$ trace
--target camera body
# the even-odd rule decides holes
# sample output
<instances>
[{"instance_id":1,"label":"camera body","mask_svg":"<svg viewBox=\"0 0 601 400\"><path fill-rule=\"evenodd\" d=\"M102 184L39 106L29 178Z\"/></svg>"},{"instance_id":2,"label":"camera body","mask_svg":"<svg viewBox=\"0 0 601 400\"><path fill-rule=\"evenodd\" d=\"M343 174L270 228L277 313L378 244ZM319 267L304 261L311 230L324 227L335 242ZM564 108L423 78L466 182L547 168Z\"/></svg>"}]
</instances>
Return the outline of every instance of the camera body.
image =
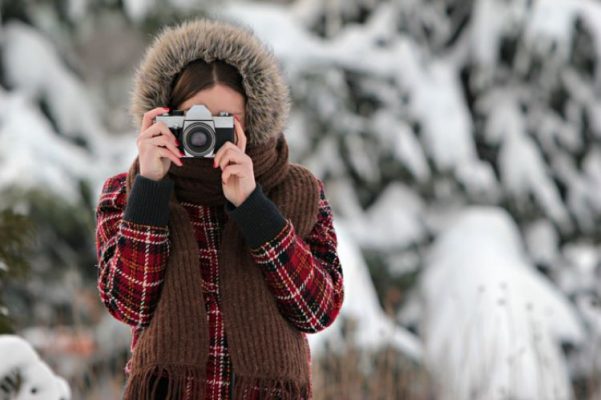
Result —
<instances>
[{"instance_id":1,"label":"camera body","mask_svg":"<svg viewBox=\"0 0 601 400\"><path fill-rule=\"evenodd\" d=\"M230 113L222 112L217 116L213 116L206 106L202 105L194 105L186 112L179 110L173 110L156 117L155 121L165 123L180 143L179 149L184 153L184 157L199 157L210 158L214 157L217 151L228 141L235 142L234 122L234 118Z\"/></svg>"}]
</instances>

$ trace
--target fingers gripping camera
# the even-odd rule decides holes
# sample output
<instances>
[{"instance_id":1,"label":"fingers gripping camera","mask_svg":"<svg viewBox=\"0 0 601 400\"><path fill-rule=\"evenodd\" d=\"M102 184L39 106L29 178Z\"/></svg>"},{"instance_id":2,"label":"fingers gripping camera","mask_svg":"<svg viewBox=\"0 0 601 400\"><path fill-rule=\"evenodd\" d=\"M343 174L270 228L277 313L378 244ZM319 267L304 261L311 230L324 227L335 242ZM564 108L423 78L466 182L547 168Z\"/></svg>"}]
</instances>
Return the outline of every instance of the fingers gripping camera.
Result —
<instances>
[{"instance_id":1,"label":"fingers gripping camera","mask_svg":"<svg viewBox=\"0 0 601 400\"><path fill-rule=\"evenodd\" d=\"M234 121L234 117L227 113L223 112L214 117L205 105L194 105L186 112L179 110L174 110L156 117L155 121L165 123L180 143L179 149L184 153L184 157L198 157L213 158L218 150L228 141L235 142Z\"/></svg>"}]
</instances>

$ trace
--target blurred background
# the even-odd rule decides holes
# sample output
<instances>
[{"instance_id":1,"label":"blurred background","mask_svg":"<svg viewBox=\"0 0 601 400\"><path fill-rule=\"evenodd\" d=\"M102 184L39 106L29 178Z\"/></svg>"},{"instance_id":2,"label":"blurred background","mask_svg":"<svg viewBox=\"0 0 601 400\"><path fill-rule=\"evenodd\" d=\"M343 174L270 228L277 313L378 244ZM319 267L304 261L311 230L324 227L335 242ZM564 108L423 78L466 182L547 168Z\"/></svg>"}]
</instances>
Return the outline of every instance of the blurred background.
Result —
<instances>
[{"instance_id":1,"label":"blurred background","mask_svg":"<svg viewBox=\"0 0 601 400\"><path fill-rule=\"evenodd\" d=\"M103 181L112 175L126 171L136 154L136 132L128 112L133 73L149 42L161 27L197 16L218 16L238 20L252 27L277 55L291 88L294 104L287 131L292 160L305 165L323 181L334 212L345 285L345 301L341 314L330 328L310 336L315 399L601 399L601 390L601 80L601 2L590 0L286 0L275 1L125 0L3 0L0 11L0 333L16 333L32 343L54 371L69 381L74 399L119 399L130 338L128 327L114 320L102 306L96 286L95 208Z\"/></svg>"}]
</instances>

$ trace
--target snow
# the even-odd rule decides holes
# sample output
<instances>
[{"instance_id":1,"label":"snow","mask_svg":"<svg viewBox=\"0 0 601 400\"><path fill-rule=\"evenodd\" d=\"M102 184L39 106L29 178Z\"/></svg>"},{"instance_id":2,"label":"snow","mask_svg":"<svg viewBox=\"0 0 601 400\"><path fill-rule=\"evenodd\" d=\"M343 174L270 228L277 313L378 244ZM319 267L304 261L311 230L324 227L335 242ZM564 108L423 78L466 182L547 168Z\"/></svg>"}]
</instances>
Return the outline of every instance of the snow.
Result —
<instances>
[{"instance_id":1,"label":"snow","mask_svg":"<svg viewBox=\"0 0 601 400\"><path fill-rule=\"evenodd\" d=\"M426 157L419 142L411 128L403 121L396 118L391 110L384 110L378 112L373 118L373 126L374 136L378 137L381 142L383 148L390 149L397 160L406 167L419 182L426 182L431 176Z\"/></svg>"},{"instance_id":2,"label":"snow","mask_svg":"<svg viewBox=\"0 0 601 400\"><path fill-rule=\"evenodd\" d=\"M137 23L143 23L146 17L151 14L162 12L156 10L159 9L164 10L166 7L178 10L181 14L185 14L191 11L202 10L202 4L194 0L163 0L159 1L155 0L124 0L123 3L125 13L130 19Z\"/></svg>"},{"instance_id":3,"label":"snow","mask_svg":"<svg viewBox=\"0 0 601 400\"><path fill-rule=\"evenodd\" d=\"M331 155L337 153L338 146L337 143L336 138L330 136L321 140L319 144L309 156L304 160L303 164L307 166L316 176L323 177L329 173L335 176L343 176L345 169L345 167L339 157Z\"/></svg>"},{"instance_id":4,"label":"snow","mask_svg":"<svg viewBox=\"0 0 601 400\"><path fill-rule=\"evenodd\" d=\"M527 67L529 54L544 55L547 65L569 61L574 23L577 17L582 19L587 29L592 32L597 56L601 55L601 9L596 2L589 0L539 0L530 2L526 0L514 0L509 2L497 0L480 0L475 2L474 21L471 27L471 39L470 46L473 58L480 66L493 66L498 60L501 38L515 35L523 29L524 33L524 51L518 55L517 63L519 68L523 70Z\"/></svg>"},{"instance_id":5,"label":"snow","mask_svg":"<svg viewBox=\"0 0 601 400\"><path fill-rule=\"evenodd\" d=\"M420 296L423 300L422 324L425 359L433 374L442 398L498 399L502 398L565 399L572 398L569 376L561 351L560 342L581 343L584 338L584 333L574 309L558 290L528 264L516 225L504 210L496 208L472 207L459 213L454 221L436 240L420 285Z\"/></svg>"},{"instance_id":6,"label":"snow","mask_svg":"<svg viewBox=\"0 0 601 400\"><path fill-rule=\"evenodd\" d=\"M475 161L476 155L471 135L473 130L470 117L461 98L461 93L453 66L441 61L426 61L414 43L408 38L402 38L389 48L381 49L373 46L373 37L368 28L362 30L358 28L347 30L331 43L332 50L329 54L338 55L331 63L343 65L351 70L362 70L372 74L386 76L395 79L400 87L405 90L410 100L408 106L412 117L419 121L423 138L421 144L440 171L451 170L463 165L471 165L476 168ZM364 54L358 60L356 54Z\"/></svg>"},{"instance_id":7,"label":"snow","mask_svg":"<svg viewBox=\"0 0 601 400\"><path fill-rule=\"evenodd\" d=\"M572 39L572 25L576 14L575 3L570 1L559 2L559 7L557 1L538 0L534 5L531 17L524 33L526 46L531 47L531 51L543 54L549 54L554 46L555 57L565 62L569 56L569 50Z\"/></svg>"},{"instance_id":8,"label":"snow","mask_svg":"<svg viewBox=\"0 0 601 400\"><path fill-rule=\"evenodd\" d=\"M544 209L547 215L563 226L569 225L569 218L560 198L559 194L547 171L541 154L536 146L529 137L518 131L508 131L505 138L499 157L500 161L501 177L503 184L510 193L514 194L516 198L524 200L524 196L530 193L534 195L537 201Z\"/></svg>"},{"instance_id":9,"label":"snow","mask_svg":"<svg viewBox=\"0 0 601 400\"><path fill-rule=\"evenodd\" d=\"M294 108L287 132L292 158L325 180L327 195L334 210L347 296L340 316L329 329L308 337L317 356L328 342L342 352L346 323L354 324L353 343L369 351L391 342L399 351L432 371L443 398L571 398L569 375L588 378L601 366L595 355L601 342L601 313L599 305L601 253L596 242L601 204L601 146L586 135L601 136L598 70L590 77L570 65L576 17L581 19L592 38L595 68L601 68L601 6L591 0L476 0L466 27L455 48L442 48L453 28L442 2L399 1L393 2L301 0L292 6L244 2L219 4L216 12L250 25L275 53L296 95L306 103ZM64 64L62 55L45 35L23 23L12 22L2 27L2 71L9 88L0 92L0 147L8 150L0 154L0 189L5 190L17 181L24 188L45 188L69 201L79 199L79 180L91 181L97 196L103 180L126 169L136 153L134 132L110 136L100 122L101 108L86 89L87 83ZM376 251L394 278L413 273L424 275L397 322L383 312L361 250ZM126 347L128 334L108 316L98 324L95 340L103 357ZM142 25L157 5L155 1L126 0L121 3L129 21ZM501 42L520 35L514 65L499 64ZM94 8L89 0L69 0L67 14L73 19L83 19ZM476 110L470 110L460 79L461 67L473 67L469 83ZM565 109L559 111L549 104L554 89L565 89ZM200 7L192 0L168 0L165 5L185 11ZM362 4L370 6L366 23L349 23ZM323 16L327 28L323 39L306 28L318 23ZM566 360L559 347L563 341L576 345L575 355ZM506 211L471 204L510 205L520 230ZM493 162L476 153L476 143L488 146ZM391 177L388 165L409 174L409 179ZM376 101L372 109L354 100L362 96ZM539 274L533 264L548 268L548 277ZM48 310L50 305L37 303L32 310ZM540 73L527 74L541 60ZM407 331L418 323L419 336ZM367 189L375 191L364 206ZM424 26L430 29L431 37L423 37ZM40 102L46 106L47 115L40 111Z\"/></svg>"},{"instance_id":10,"label":"snow","mask_svg":"<svg viewBox=\"0 0 601 400\"><path fill-rule=\"evenodd\" d=\"M102 150L103 146L102 136L104 132L97 119L97 113L90 102L81 100L91 98L82 85L71 72L66 69L50 42L40 34L26 25L16 22L10 22L3 27L3 59L3 68L8 82L32 98L46 101L50 113L56 122L61 132L70 138L88 140L89 149ZM32 62L31 53L36 55L35 62Z\"/></svg>"},{"instance_id":11,"label":"snow","mask_svg":"<svg viewBox=\"0 0 601 400\"><path fill-rule=\"evenodd\" d=\"M490 164L476 160L472 162L466 163L461 163L456 170L456 176L458 181L464 185L466 192L470 194L471 198L477 198L489 202L498 200L500 196L499 190L497 186L497 181L493 170Z\"/></svg>"},{"instance_id":12,"label":"snow","mask_svg":"<svg viewBox=\"0 0 601 400\"><path fill-rule=\"evenodd\" d=\"M527 133L525 118L519 108L518 102L522 95L519 91L508 88L495 90L478 104L478 109L490 115L485 127L484 134L488 143L500 145L499 162L501 181L505 189L519 201L526 202L530 193L543 209L546 215L563 227L570 227L569 217L550 175L539 149Z\"/></svg>"},{"instance_id":13,"label":"snow","mask_svg":"<svg viewBox=\"0 0 601 400\"><path fill-rule=\"evenodd\" d=\"M601 21L601 9L596 2L588 0L539 0L534 3L531 17L526 29L526 44L543 52L554 42L556 46L555 55L562 61L566 61L570 55L568 51L572 41L573 26L576 18L580 18L584 23L586 27L593 35L595 49L597 56L601 55L601 29L599 25Z\"/></svg>"},{"instance_id":14,"label":"snow","mask_svg":"<svg viewBox=\"0 0 601 400\"><path fill-rule=\"evenodd\" d=\"M125 12L132 20L137 21L141 21L146 15L155 5L155 0L125 0L124 3Z\"/></svg>"},{"instance_id":15,"label":"snow","mask_svg":"<svg viewBox=\"0 0 601 400\"><path fill-rule=\"evenodd\" d=\"M135 154L135 135L109 136L98 121L98 112L92 103L81 99L91 98L82 83L66 68L50 42L33 29L19 22L10 22L3 27L3 53L2 62L7 81L14 87L10 92L0 91L0 103L4 111L0 119L0 146L12 151L3 153L1 157L3 167L0 171L0 189L10 188L16 181L22 189L45 188L68 201L77 201L80 197L79 181L90 181L97 194L107 177L128 167ZM57 125L58 132L37 106L41 99L46 102L50 114ZM31 62L31 54L36 54L36 62Z\"/></svg>"},{"instance_id":16,"label":"snow","mask_svg":"<svg viewBox=\"0 0 601 400\"><path fill-rule=\"evenodd\" d=\"M21 385L18 393L11 393L17 397L10 397L16 400L38 399L51 400L67 400L71 398L70 389L66 381L62 378L56 376L45 362L41 360L36 352L28 342L18 336L12 335L0 335L0 384L7 377L15 372L21 376Z\"/></svg>"},{"instance_id":17,"label":"snow","mask_svg":"<svg viewBox=\"0 0 601 400\"><path fill-rule=\"evenodd\" d=\"M349 135L345 137L345 142L346 150L349 154L349 162L354 168L357 174L366 182L374 182L378 180L380 174L377 155L378 149L377 147L368 145L359 135Z\"/></svg>"},{"instance_id":18,"label":"snow","mask_svg":"<svg viewBox=\"0 0 601 400\"><path fill-rule=\"evenodd\" d=\"M80 197L79 181L90 181L98 194L104 180L111 174L117 173L129 163L128 159L133 159L132 148L135 152L135 137L121 137L112 139L106 144L113 143L114 147L112 151L99 157L90 154L79 146L57 135L45 117L30 100L21 91L4 92L0 91L0 106L5 111L0 117L0 147L12 150L1 155L2 167L0 171L0 189L7 190L17 183L20 189L44 189L69 202L77 202Z\"/></svg>"},{"instance_id":19,"label":"snow","mask_svg":"<svg viewBox=\"0 0 601 400\"><path fill-rule=\"evenodd\" d=\"M291 68L295 71L294 66L301 65L319 64L321 58L327 58L327 51L319 38L306 32L285 6L272 4L253 4L238 2L231 2L213 13L218 16L227 16L250 26L257 35L261 39L273 50L286 69Z\"/></svg>"},{"instance_id":20,"label":"snow","mask_svg":"<svg viewBox=\"0 0 601 400\"><path fill-rule=\"evenodd\" d=\"M593 195L590 200L596 211L601 211L601 149L597 148L593 148L588 153L583 162L583 169L590 189Z\"/></svg>"},{"instance_id":21,"label":"snow","mask_svg":"<svg viewBox=\"0 0 601 400\"><path fill-rule=\"evenodd\" d=\"M558 256L559 239L557 231L551 222L545 219L541 219L529 225L525 233L525 240L528 250L529 255L534 262L550 267L552 267L554 261Z\"/></svg>"},{"instance_id":22,"label":"snow","mask_svg":"<svg viewBox=\"0 0 601 400\"><path fill-rule=\"evenodd\" d=\"M583 343L585 333L577 317L581 306L575 307L529 263L534 262L560 271L560 235L573 229L571 213L592 224L600 197L597 185L600 162L595 148L588 151L583 166L585 174L570 168L571 154L582 151L581 127L574 104L567 119L543 108L523 110L520 105L534 103L538 94L520 82L502 84L476 97L476 113L486 116L482 133L486 143L499 151L497 170L479 158L475 146L473 116L467 106L459 80L459 68L465 60L460 57L435 57L398 28L395 12L406 8L391 4L377 5L365 24L331 28L326 40L307 32L302 25L317 21L326 5L309 0L298 3L291 14L285 7L235 3L224 12L248 23L271 46L291 81L302 80L302 71L318 71L320 75L349 70L357 75L357 90L382 102L372 115L364 117L345 108L346 87L332 80L325 90L315 85L323 119L335 114L334 134L343 136L344 150L331 135L317 138L311 155L309 138L301 144L309 167L320 176L334 176L326 187L345 235L362 249L376 249L387 259L389 271L401 275L420 265L420 254L406 249L424 243L432 229L444 228L437 240L420 295L426 296L424 331L427 364L446 387L440 391L466 398L472 389L478 398L491 399L504 393L522 398L570 398L571 392L567 365L559 345L561 341ZM513 37L527 24L526 46L518 56L518 67L535 55L545 55L553 40L558 39L557 64L568 56L562 44L571 43L572 16L562 13L567 2L517 0L513 1L482 0L475 2L468 37L468 55L479 69L472 84L483 89L508 72L496 70L502 37ZM393 156L420 184L432 190L440 205L421 198L415 187L400 181L388 183L372 206L363 211L345 165L333 153L348 152L352 169L367 182L377 181L381 166L375 161L374 142L376 150ZM524 239L507 213L499 209L469 208L457 197L453 180L465 189L467 199L496 204L509 201L525 212L534 213L535 220L524 224ZM596 97L588 82L568 81L578 104L591 104ZM568 181L568 198L576 199L564 203L555 180ZM295 117L295 126L309 127L300 111ZM457 223L445 221L451 212L458 212ZM459 326L458 333L446 339L450 328ZM355 267L356 261L343 262L345 270ZM451 173L450 179L437 179L439 173ZM412 10L419 13L421 3L414 2ZM335 328L317 336L335 335ZM553 83L546 74L541 85ZM418 15L433 22L436 16ZM420 125L416 132L408 121ZM358 323L367 330L371 322ZM543 9L558 4L550 13ZM368 304L362 296L357 302ZM420 319L419 311L411 316Z\"/></svg>"},{"instance_id":23,"label":"snow","mask_svg":"<svg viewBox=\"0 0 601 400\"><path fill-rule=\"evenodd\" d=\"M575 306L588 330L589 336L585 344L581 347L581 351L575 354L571 361L570 366L574 376L587 376L590 370L598 371L601 367L601 360L598 356L598 350L601 345L601 307L599 307L599 293L601 293L601 282L599 278L601 274L601 252L596 244L581 241L568 244L563 248L561 262L562 268L558 269L558 286L565 293L574 299Z\"/></svg>"},{"instance_id":24,"label":"snow","mask_svg":"<svg viewBox=\"0 0 601 400\"><path fill-rule=\"evenodd\" d=\"M362 218L355 218L348 227L349 231L362 248L386 250L390 249L407 247L423 240L427 234L422 219L424 208L423 201L410 189L399 183L391 183L377 200L365 213ZM402 203L403 207L397 207Z\"/></svg>"},{"instance_id":25,"label":"snow","mask_svg":"<svg viewBox=\"0 0 601 400\"><path fill-rule=\"evenodd\" d=\"M0 116L0 146L12 150L3 155L2 163L3 167L0 171L0 187L5 188L19 181L20 187L27 189L44 188L60 196L69 199L75 199L79 198L77 182L81 179L89 178L89 159L86 153L78 146L67 143L55 134L52 128L43 115L21 94L11 93L0 93L0 105L5 112Z\"/></svg>"},{"instance_id":26,"label":"snow","mask_svg":"<svg viewBox=\"0 0 601 400\"><path fill-rule=\"evenodd\" d=\"M412 93L415 97L415 114L423 124L424 140L423 146L429 151L439 170L447 170L463 164L472 162L475 158L475 149L471 135L473 130L470 117L461 98L460 90L453 69L442 63L437 63L431 66L430 73L424 76L407 77L414 80L415 87Z\"/></svg>"},{"instance_id":27,"label":"snow","mask_svg":"<svg viewBox=\"0 0 601 400\"><path fill-rule=\"evenodd\" d=\"M560 286L567 294L590 293L596 293L600 284L597 276L599 267L601 260L601 253L597 246L585 242L579 243L577 242L568 244L564 247L562 252L564 269L560 270L561 274L559 280Z\"/></svg>"},{"instance_id":28,"label":"snow","mask_svg":"<svg viewBox=\"0 0 601 400\"><path fill-rule=\"evenodd\" d=\"M471 118L463 100L455 66L443 60L428 60L411 39L403 36L398 37L389 47L383 48L374 45L391 25L391 9L386 5L373 15L364 26L350 26L330 41L323 40L307 33L284 7L235 3L223 10L226 15L249 24L261 39L266 41L278 58L283 61L284 68L291 80L300 71L306 71L321 65L334 65L375 77L394 79L400 89L405 91L410 99L409 105L410 117L419 121L422 127L422 145L438 169L456 171L462 182L473 192L488 192L494 190L494 175L488 166L478 162L473 142ZM425 180L430 172L418 143L401 123L382 116L376 116L369 124L384 143L394 143L394 150L418 179ZM376 174L373 155L365 153L365 148L354 136L346 140L352 151L351 162L356 163L356 170L365 176L366 181L374 181Z\"/></svg>"},{"instance_id":29,"label":"snow","mask_svg":"<svg viewBox=\"0 0 601 400\"><path fill-rule=\"evenodd\" d=\"M74 20L85 17L87 11L89 6L89 0L69 0L68 3L68 8L67 8L70 19Z\"/></svg>"},{"instance_id":30,"label":"snow","mask_svg":"<svg viewBox=\"0 0 601 400\"><path fill-rule=\"evenodd\" d=\"M354 321L353 325L356 330L352 334L352 343L362 349L371 351L379 349L386 344L389 344L406 356L416 361L420 361L422 351L419 339L402 327L395 324L393 320L384 313L381 307L366 264L356 244L348 233L345 222L339 219L335 224L338 240L338 252L344 275L345 298L339 316L327 329L315 334L308 335L311 350L317 357L323 350L327 341L333 350L338 351L344 350L342 337L343 323L348 320Z\"/></svg>"},{"instance_id":31,"label":"snow","mask_svg":"<svg viewBox=\"0 0 601 400\"><path fill-rule=\"evenodd\" d=\"M473 22L470 27L470 49L472 54L472 58L480 65L485 66L492 66L497 63L500 46L500 38L505 35L517 32L527 15L527 0L513 0L508 2L497 0L480 0L474 2L473 18Z\"/></svg>"},{"instance_id":32,"label":"snow","mask_svg":"<svg viewBox=\"0 0 601 400\"><path fill-rule=\"evenodd\" d=\"M575 124L568 121L556 114L547 112L543 114L542 110L540 114L534 111L530 123L536 125L536 134L541 144L541 148L546 152L550 154L554 154L562 150L566 150L572 152L578 152L583 146L582 139L578 133L579 127Z\"/></svg>"}]
</instances>

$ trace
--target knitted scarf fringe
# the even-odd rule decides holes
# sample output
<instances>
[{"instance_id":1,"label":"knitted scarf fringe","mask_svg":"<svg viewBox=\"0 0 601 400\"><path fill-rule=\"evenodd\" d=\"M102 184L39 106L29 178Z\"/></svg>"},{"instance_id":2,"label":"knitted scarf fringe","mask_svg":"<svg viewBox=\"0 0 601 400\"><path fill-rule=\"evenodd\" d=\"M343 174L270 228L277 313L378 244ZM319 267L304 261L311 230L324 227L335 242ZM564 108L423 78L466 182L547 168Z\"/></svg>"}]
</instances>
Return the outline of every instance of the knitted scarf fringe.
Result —
<instances>
[{"instance_id":1,"label":"knitted scarf fringe","mask_svg":"<svg viewBox=\"0 0 601 400\"><path fill-rule=\"evenodd\" d=\"M162 400L204 400L204 370L195 366L169 365L153 365L145 368L129 376L123 397L127 399L144 400L159 400L157 397L157 390L162 381L166 386L165 396L159 399Z\"/></svg>"},{"instance_id":2,"label":"knitted scarf fringe","mask_svg":"<svg viewBox=\"0 0 601 400\"><path fill-rule=\"evenodd\" d=\"M165 366L154 365L129 376L123 398L139 400L159 400L156 396L161 381L167 385L165 395L160 400L203 400L205 395L204 380L204 371L194 366L171 365ZM290 400L311 399L311 392L310 383L300 385L292 381L266 378L259 378L236 375L233 390L233 399L246 399L259 388L259 400Z\"/></svg>"},{"instance_id":3,"label":"knitted scarf fringe","mask_svg":"<svg viewBox=\"0 0 601 400\"><path fill-rule=\"evenodd\" d=\"M258 399L265 400L292 400L311 399L310 383L301 385L293 381L264 378L247 377L236 374L235 377L233 392L233 399L245 399L250 398L249 394L253 392L260 387Z\"/></svg>"}]
</instances>

